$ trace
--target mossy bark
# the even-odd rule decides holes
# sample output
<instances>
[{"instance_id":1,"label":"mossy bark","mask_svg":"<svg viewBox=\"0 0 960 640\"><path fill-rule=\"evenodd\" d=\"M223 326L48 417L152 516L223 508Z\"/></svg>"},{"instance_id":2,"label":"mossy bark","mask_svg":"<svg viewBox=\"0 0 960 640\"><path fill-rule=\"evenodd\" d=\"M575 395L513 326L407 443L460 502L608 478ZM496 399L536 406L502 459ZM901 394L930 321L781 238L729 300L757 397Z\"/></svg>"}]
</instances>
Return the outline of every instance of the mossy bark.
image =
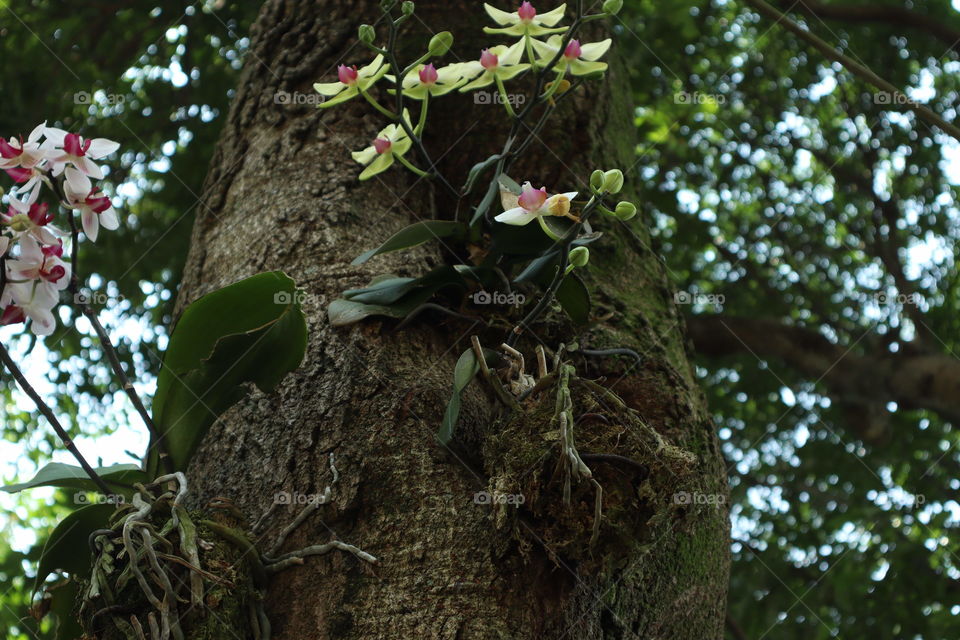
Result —
<instances>
[{"instance_id":1,"label":"mossy bark","mask_svg":"<svg viewBox=\"0 0 960 640\"><path fill-rule=\"evenodd\" d=\"M494 397L479 383L465 393L460 427L466 444L453 453L435 442L457 356L469 346L468 325L428 315L398 333L393 322L368 320L348 329L333 329L326 320L325 307L344 290L363 285L377 274L415 275L452 258L433 245L376 258L359 267L349 261L415 219L451 218L455 205L444 193L400 170L361 184L348 152L364 147L385 123L361 100L322 112L309 105L277 103L278 92L310 94L312 82L334 77L337 63L361 63L369 57L354 42L357 25L375 22L379 2L331 0L269 0L254 27L246 68L205 185L178 307L214 289L265 269L284 269L305 289L310 341L305 364L272 396L255 393L217 422L189 469L198 500L227 495L252 516L267 508L278 492L313 493L324 488L327 453L335 452L341 479L335 500L290 537L289 548L328 541L334 535L381 558L374 570L341 553L313 559L273 578L266 603L276 638L721 638L729 560L727 514L724 505L676 505L655 477L634 485L616 470L597 471L601 484L623 484L610 490L609 531L636 517L629 492L662 487L647 497L660 519L631 526L616 544L607 541L596 554L554 547L538 533L535 511L517 509L531 529L525 537L513 527L497 527L495 508L475 502L477 492L488 490L505 442L484 439L498 437ZM520 344L530 360L538 338L552 348L574 339L591 348L628 347L643 355L643 362L574 358L578 372L593 379L602 376L643 422L698 461L678 486L687 492L726 496L725 476L715 434L691 368L683 327L662 262L651 247L646 221L640 216L629 224L597 223L605 237L592 245L589 284L601 320L584 333L555 317ZM633 167L635 151L627 74L615 61L606 79L560 108L556 121L515 168L514 175L561 190L580 186L593 168ZM427 145L449 175L464 176L470 165L489 154L502 127L502 108L460 96L433 103ZM425 44L431 32L447 29L462 37L450 59L474 57L483 43L481 2L418 1L411 37ZM643 440L629 424L615 442L603 428L578 426L584 452L593 444L643 456ZM484 344L499 344L503 332L477 329ZM556 454L546 442L540 450L555 464Z\"/></svg>"}]
</instances>

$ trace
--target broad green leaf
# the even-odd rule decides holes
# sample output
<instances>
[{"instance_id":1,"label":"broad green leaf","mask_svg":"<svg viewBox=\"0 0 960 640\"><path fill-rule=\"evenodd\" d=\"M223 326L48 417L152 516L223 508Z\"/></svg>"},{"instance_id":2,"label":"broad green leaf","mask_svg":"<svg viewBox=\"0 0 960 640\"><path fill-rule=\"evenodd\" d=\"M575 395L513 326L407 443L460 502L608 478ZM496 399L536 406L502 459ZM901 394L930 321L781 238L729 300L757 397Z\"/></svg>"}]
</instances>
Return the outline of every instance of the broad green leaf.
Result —
<instances>
[{"instance_id":1,"label":"broad green leaf","mask_svg":"<svg viewBox=\"0 0 960 640\"><path fill-rule=\"evenodd\" d=\"M344 299L338 299L331 302L327 310L328 318L333 326L347 326L373 315L402 318L427 301L440 290L450 287L465 289L467 285L457 269L449 266L443 266L435 269L423 276L415 279L403 278L380 279L368 287L344 292Z\"/></svg>"},{"instance_id":2,"label":"broad green leaf","mask_svg":"<svg viewBox=\"0 0 960 640\"><path fill-rule=\"evenodd\" d=\"M39 564L34 587L34 591L38 590L47 577L56 570L64 571L75 577L85 578L89 576L91 565L91 554L88 539L90 534L97 529L106 528L110 516L116 508L114 504L96 504L82 507L71 513L58 523L44 545Z\"/></svg>"},{"instance_id":3,"label":"broad green leaf","mask_svg":"<svg viewBox=\"0 0 960 640\"><path fill-rule=\"evenodd\" d=\"M457 361L454 371L453 392L445 412L440 430L436 436L442 445L447 445L452 440L461 407L461 393L473 379L479 371L480 366L472 348L465 351ZM484 358L489 366L494 367L501 359L498 353L489 349L483 349Z\"/></svg>"},{"instance_id":4,"label":"broad green leaf","mask_svg":"<svg viewBox=\"0 0 960 640\"><path fill-rule=\"evenodd\" d=\"M79 583L73 578L51 587L47 591L50 595L50 612L56 616L56 640L76 640L84 634L82 628L74 613L77 606L77 600L80 589Z\"/></svg>"},{"instance_id":5,"label":"broad green leaf","mask_svg":"<svg viewBox=\"0 0 960 640\"><path fill-rule=\"evenodd\" d=\"M0 488L10 494L34 487L46 486L70 488L86 491L96 491L97 487L81 467L57 462L52 462L41 468L31 480L21 483L9 485ZM117 464L93 469L109 486L116 487L119 493L124 493L123 489L130 489L135 482L143 482L146 478L145 473L141 470L139 465L131 464Z\"/></svg>"},{"instance_id":6,"label":"broad green leaf","mask_svg":"<svg viewBox=\"0 0 960 640\"><path fill-rule=\"evenodd\" d=\"M585 324L589 319L591 304L588 289L579 277L572 273L564 278L557 290L556 297L562 308L573 321L578 324Z\"/></svg>"},{"instance_id":7,"label":"broad green leaf","mask_svg":"<svg viewBox=\"0 0 960 640\"><path fill-rule=\"evenodd\" d=\"M527 266L514 280L515 283L520 283L536 279L544 270L559 260L560 252L559 250L549 251L541 256L531 261Z\"/></svg>"},{"instance_id":8,"label":"broad green leaf","mask_svg":"<svg viewBox=\"0 0 960 640\"><path fill-rule=\"evenodd\" d=\"M165 437L174 468L184 471L190 457L213 422L244 395L243 383L253 383L263 392L271 392L285 375L299 366L304 356L307 342L307 328L295 283L283 272L268 272L248 278L202 297L187 308L173 331L159 376L154 404L154 421ZM151 445L151 473L158 469L156 448Z\"/></svg>"},{"instance_id":9,"label":"broad green leaf","mask_svg":"<svg viewBox=\"0 0 960 640\"><path fill-rule=\"evenodd\" d=\"M377 248L365 252L353 260L352 265L360 265L376 255L417 246L430 240L448 237L456 234L465 235L467 229L461 222L438 220L427 220L412 224L397 232Z\"/></svg>"}]
</instances>

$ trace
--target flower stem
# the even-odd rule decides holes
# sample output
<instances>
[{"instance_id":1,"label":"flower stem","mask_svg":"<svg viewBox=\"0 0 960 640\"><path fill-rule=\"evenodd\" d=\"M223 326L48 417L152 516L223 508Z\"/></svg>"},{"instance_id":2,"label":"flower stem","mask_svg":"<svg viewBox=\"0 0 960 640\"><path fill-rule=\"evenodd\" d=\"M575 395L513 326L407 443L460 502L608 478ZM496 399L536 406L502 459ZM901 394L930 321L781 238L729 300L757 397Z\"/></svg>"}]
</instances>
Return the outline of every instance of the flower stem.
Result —
<instances>
[{"instance_id":1,"label":"flower stem","mask_svg":"<svg viewBox=\"0 0 960 640\"><path fill-rule=\"evenodd\" d=\"M567 70L564 68L558 72L556 77L548 89L541 98L542 101L549 101L559 88Z\"/></svg>"},{"instance_id":2,"label":"flower stem","mask_svg":"<svg viewBox=\"0 0 960 640\"><path fill-rule=\"evenodd\" d=\"M358 89L360 94L374 107L381 113L392 120L396 121L400 119L399 116L381 105L363 89Z\"/></svg>"},{"instance_id":3,"label":"flower stem","mask_svg":"<svg viewBox=\"0 0 960 640\"><path fill-rule=\"evenodd\" d=\"M495 81L497 85L500 96L506 110L510 118L516 118L516 114L511 105L502 80L498 75L494 75Z\"/></svg>"},{"instance_id":4,"label":"flower stem","mask_svg":"<svg viewBox=\"0 0 960 640\"><path fill-rule=\"evenodd\" d=\"M428 178L431 177L431 174L416 167L405 158L401 155L395 155L394 157L404 166L419 176Z\"/></svg>"},{"instance_id":5,"label":"flower stem","mask_svg":"<svg viewBox=\"0 0 960 640\"><path fill-rule=\"evenodd\" d=\"M419 121L413 132L418 136L422 135L423 130L425 126L427 117L430 94L428 92L423 96Z\"/></svg>"}]
</instances>

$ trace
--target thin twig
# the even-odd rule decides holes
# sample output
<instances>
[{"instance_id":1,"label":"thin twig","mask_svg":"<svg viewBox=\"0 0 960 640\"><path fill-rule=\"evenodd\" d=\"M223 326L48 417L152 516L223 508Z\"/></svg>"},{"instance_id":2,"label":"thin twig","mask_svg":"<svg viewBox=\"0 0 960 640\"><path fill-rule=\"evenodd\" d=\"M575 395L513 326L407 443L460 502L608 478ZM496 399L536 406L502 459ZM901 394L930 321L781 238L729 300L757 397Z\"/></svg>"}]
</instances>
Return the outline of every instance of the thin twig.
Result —
<instances>
[{"instance_id":1,"label":"thin twig","mask_svg":"<svg viewBox=\"0 0 960 640\"><path fill-rule=\"evenodd\" d=\"M763 0L745 0L762 14L771 19L810 44L827 58L842 65L854 75L886 93L890 94L892 101L902 102L922 119L942 130L960 141L960 128L950 123L925 106L911 99L893 84L878 75L869 68L837 50L827 42L803 27Z\"/></svg>"},{"instance_id":2,"label":"thin twig","mask_svg":"<svg viewBox=\"0 0 960 640\"><path fill-rule=\"evenodd\" d=\"M0 359L22 389L34 403L42 415L46 418L68 450L78 462L85 472L104 495L109 495L113 492L81 454L74 443L53 412L30 384L11 357L8 351L0 343Z\"/></svg>"}]
</instances>

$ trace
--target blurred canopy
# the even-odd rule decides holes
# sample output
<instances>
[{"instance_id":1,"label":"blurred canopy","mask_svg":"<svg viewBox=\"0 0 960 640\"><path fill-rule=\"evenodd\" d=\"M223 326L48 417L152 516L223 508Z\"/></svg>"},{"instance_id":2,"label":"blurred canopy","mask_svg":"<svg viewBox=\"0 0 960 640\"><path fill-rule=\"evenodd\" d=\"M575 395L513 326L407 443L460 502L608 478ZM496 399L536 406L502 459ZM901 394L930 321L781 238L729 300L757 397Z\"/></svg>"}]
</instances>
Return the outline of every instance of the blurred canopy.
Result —
<instances>
[{"instance_id":1,"label":"blurred canopy","mask_svg":"<svg viewBox=\"0 0 960 640\"><path fill-rule=\"evenodd\" d=\"M742 2L629 0L617 23L618 45L629 56L641 143L631 178L642 183L643 205L676 288L698 351L698 367L730 466L734 560L728 624L730 638L946 638L960 632L960 556L949 533L960 517L957 439L951 420L960 414L960 401L949 394L960 382L957 264L959 142L919 121L894 95L882 94ZM72 6L37 0L0 11L4 108L0 114L0 133L28 132L38 121L121 141L121 165L108 177L127 224L79 258L95 289L125 300L110 311L132 323L122 349L145 382L154 375L200 189L239 70L256 2L158 3L90 2ZM771 3L951 122L960 89L960 14L945 0L917 3L859 0L817 1ZM82 417L87 434L117 428L97 407L119 398L96 352L88 334L67 328L46 341L60 412ZM12 402L4 387L4 438L34 444L33 461L47 460L52 444ZM47 527L64 508L31 505L14 516L22 526ZM7 584L25 559L0 542L0 582ZM0 625L11 627L28 596L14 589L0 610Z\"/></svg>"}]
</instances>

